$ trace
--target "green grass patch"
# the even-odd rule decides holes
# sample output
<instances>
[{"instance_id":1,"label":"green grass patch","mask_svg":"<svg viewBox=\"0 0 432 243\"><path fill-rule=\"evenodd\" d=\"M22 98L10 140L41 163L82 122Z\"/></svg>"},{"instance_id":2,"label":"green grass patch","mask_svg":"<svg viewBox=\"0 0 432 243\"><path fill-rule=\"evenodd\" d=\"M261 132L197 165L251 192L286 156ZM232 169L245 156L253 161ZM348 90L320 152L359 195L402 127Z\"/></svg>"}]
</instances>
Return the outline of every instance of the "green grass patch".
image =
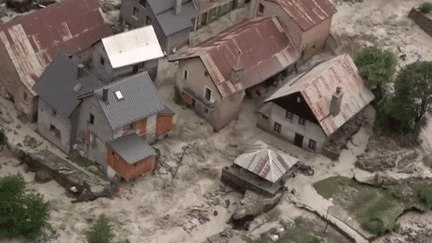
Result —
<instances>
[{"instance_id":1,"label":"green grass patch","mask_svg":"<svg viewBox=\"0 0 432 243\"><path fill-rule=\"evenodd\" d=\"M432 190L431 186L426 185L420 188L418 198L419 202L427 208L430 209L432 206Z\"/></svg>"},{"instance_id":2,"label":"green grass patch","mask_svg":"<svg viewBox=\"0 0 432 243\"><path fill-rule=\"evenodd\" d=\"M78 165L84 168L87 168L95 164L86 158L84 157L81 156L81 155L77 155L75 156L70 160L72 161Z\"/></svg>"},{"instance_id":3,"label":"green grass patch","mask_svg":"<svg viewBox=\"0 0 432 243\"><path fill-rule=\"evenodd\" d=\"M333 198L333 202L337 204L347 211L354 218L359 222L362 228L377 236L387 233L394 229L396 225L396 220L406 207L405 204L393 196L402 194L398 191L402 189L399 184L397 185L391 190L384 191L384 189L376 188L361 184L349 178L345 177L335 176L318 182L313 185L317 192L325 198ZM432 204L432 191L431 194L431 202Z\"/></svg>"},{"instance_id":4,"label":"green grass patch","mask_svg":"<svg viewBox=\"0 0 432 243\"><path fill-rule=\"evenodd\" d=\"M432 11L432 3L430 2L424 2L421 6L421 10L426 13L428 13Z\"/></svg>"}]
</instances>

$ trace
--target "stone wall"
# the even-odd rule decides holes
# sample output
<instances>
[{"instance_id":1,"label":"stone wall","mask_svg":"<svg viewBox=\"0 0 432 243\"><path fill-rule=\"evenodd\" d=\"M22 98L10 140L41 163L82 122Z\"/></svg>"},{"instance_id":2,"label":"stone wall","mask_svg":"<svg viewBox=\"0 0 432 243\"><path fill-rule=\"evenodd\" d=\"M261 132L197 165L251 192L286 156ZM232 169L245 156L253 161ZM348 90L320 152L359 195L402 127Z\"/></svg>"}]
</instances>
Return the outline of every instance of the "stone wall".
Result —
<instances>
[{"instance_id":1,"label":"stone wall","mask_svg":"<svg viewBox=\"0 0 432 243\"><path fill-rule=\"evenodd\" d=\"M432 13L428 13L428 14L422 12L420 6L416 6L412 8L408 16L410 18L423 30L428 34L431 36L432 36Z\"/></svg>"}]
</instances>

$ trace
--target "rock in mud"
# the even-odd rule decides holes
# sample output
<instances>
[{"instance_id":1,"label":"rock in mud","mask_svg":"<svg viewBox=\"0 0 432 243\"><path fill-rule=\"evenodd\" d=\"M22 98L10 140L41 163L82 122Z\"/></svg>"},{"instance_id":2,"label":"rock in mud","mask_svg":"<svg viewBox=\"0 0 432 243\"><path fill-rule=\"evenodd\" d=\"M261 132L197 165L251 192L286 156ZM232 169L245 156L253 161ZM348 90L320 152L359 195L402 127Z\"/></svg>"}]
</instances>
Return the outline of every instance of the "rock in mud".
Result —
<instances>
[{"instance_id":1,"label":"rock in mud","mask_svg":"<svg viewBox=\"0 0 432 243\"><path fill-rule=\"evenodd\" d=\"M244 218L250 216L254 217L264 212L267 212L275 207L280 201L285 193L285 191L283 190L271 198L266 197L258 194L252 191L247 190L245 193L241 203L237 207L232 217L233 220L239 220Z\"/></svg>"},{"instance_id":2,"label":"rock in mud","mask_svg":"<svg viewBox=\"0 0 432 243\"><path fill-rule=\"evenodd\" d=\"M36 182L38 182L42 184L42 183L46 183L52 180L53 180L53 179L48 171L44 170L40 170L35 173L35 178L34 178Z\"/></svg>"}]
</instances>

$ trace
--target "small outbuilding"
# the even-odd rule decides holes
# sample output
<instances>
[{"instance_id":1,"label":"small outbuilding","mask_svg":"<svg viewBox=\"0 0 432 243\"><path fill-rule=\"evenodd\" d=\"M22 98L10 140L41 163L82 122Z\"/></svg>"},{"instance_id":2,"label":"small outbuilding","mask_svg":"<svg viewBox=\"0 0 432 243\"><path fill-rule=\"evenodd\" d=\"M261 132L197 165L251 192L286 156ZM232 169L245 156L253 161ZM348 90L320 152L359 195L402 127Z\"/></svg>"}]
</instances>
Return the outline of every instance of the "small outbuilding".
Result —
<instances>
[{"instance_id":1,"label":"small outbuilding","mask_svg":"<svg viewBox=\"0 0 432 243\"><path fill-rule=\"evenodd\" d=\"M293 174L300 164L300 160L294 156L290 155L279 150L260 140L258 140L257 142L235 160L233 166L223 168L221 180L226 184L240 191L251 190L270 196L273 196L282 188L284 179Z\"/></svg>"}]
</instances>

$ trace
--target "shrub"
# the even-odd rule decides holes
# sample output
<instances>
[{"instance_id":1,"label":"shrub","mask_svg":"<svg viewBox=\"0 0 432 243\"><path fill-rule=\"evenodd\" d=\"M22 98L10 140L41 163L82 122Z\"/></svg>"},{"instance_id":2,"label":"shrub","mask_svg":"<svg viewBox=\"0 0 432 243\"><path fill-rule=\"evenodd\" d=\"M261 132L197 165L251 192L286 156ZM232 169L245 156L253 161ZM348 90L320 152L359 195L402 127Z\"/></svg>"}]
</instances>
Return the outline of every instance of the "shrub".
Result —
<instances>
[{"instance_id":1,"label":"shrub","mask_svg":"<svg viewBox=\"0 0 432 243\"><path fill-rule=\"evenodd\" d=\"M432 3L430 2L424 2L421 6L421 10L426 13L428 13L432 11Z\"/></svg>"},{"instance_id":2,"label":"shrub","mask_svg":"<svg viewBox=\"0 0 432 243\"><path fill-rule=\"evenodd\" d=\"M43 195L32 192L26 188L26 183L22 175L20 174L0 177L0 236L10 238L21 236L23 236L31 240L35 240L43 235L43 229L50 226L47 222L49 215L49 203L44 201Z\"/></svg>"},{"instance_id":3,"label":"shrub","mask_svg":"<svg viewBox=\"0 0 432 243\"><path fill-rule=\"evenodd\" d=\"M182 97L181 94L180 90L175 85L174 89L174 93L175 93L173 98L174 102L178 105L183 106L185 105L185 102L184 102Z\"/></svg>"},{"instance_id":4,"label":"shrub","mask_svg":"<svg viewBox=\"0 0 432 243\"><path fill-rule=\"evenodd\" d=\"M432 204L432 188L429 187L431 186L425 186L420 189L418 197L420 203L426 207L429 208L431 208Z\"/></svg>"},{"instance_id":5,"label":"shrub","mask_svg":"<svg viewBox=\"0 0 432 243\"><path fill-rule=\"evenodd\" d=\"M110 243L114 237L115 236L112 232L112 227L114 227L108 223L110 223L108 219L103 213L96 222L91 229L91 230L86 232L86 236L88 243Z\"/></svg>"}]
</instances>

